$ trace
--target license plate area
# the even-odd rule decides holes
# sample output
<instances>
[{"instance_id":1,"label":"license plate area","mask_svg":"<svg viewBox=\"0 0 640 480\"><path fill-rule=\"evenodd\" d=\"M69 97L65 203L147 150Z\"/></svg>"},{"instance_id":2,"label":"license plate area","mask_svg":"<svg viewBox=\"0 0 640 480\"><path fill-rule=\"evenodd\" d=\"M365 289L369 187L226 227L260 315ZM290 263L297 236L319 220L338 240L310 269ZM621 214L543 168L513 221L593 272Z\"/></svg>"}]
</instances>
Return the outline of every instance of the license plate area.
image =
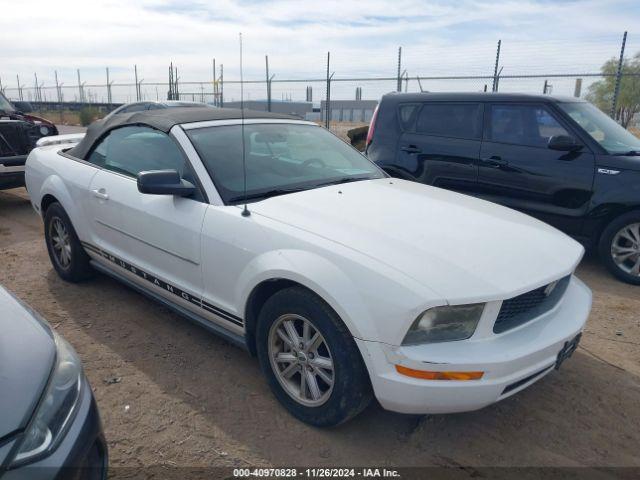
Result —
<instances>
[{"instance_id":1,"label":"license plate area","mask_svg":"<svg viewBox=\"0 0 640 480\"><path fill-rule=\"evenodd\" d=\"M577 348L581 339L582 333L578 333L572 340L565 342L562 348L559 352L557 356L555 365L555 369L558 370L564 361L571 357Z\"/></svg>"}]
</instances>

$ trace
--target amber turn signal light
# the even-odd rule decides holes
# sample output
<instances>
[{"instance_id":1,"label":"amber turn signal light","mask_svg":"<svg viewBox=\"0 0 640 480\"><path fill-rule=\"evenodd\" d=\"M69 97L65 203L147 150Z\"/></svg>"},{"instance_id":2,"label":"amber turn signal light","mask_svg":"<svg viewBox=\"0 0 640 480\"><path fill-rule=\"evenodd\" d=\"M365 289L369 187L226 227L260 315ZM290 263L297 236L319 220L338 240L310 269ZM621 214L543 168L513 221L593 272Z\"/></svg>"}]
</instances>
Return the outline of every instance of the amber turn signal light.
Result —
<instances>
[{"instance_id":1,"label":"amber turn signal light","mask_svg":"<svg viewBox=\"0 0 640 480\"><path fill-rule=\"evenodd\" d=\"M484 372L479 371L471 372L441 371L426 371L413 369L400 365L396 365L395 367L398 373L409 377L427 380L457 380L459 381L474 380L482 379Z\"/></svg>"}]
</instances>

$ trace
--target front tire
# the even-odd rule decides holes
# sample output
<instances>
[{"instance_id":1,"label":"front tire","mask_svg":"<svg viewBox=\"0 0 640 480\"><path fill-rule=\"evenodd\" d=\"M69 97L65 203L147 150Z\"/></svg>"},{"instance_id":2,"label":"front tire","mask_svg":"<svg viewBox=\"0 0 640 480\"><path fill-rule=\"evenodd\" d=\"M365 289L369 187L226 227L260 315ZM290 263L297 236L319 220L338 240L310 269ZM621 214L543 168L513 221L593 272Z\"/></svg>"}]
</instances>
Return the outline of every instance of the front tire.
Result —
<instances>
[{"instance_id":1,"label":"front tire","mask_svg":"<svg viewBox=\"0 0 640 480\"><path fill-rule=\"evenodd\" d=\"M611 222L602 233L599 244L599 254L606 267L619 279L630 284L640 285L640 211L633 211L622 215Z\"/></svg>"},{"instance_id":2,"label":"front tire","mask_svg":"<svg viewBox=\"0 0 640 480\"><path fill-rule=\"evenodd\" d=\"M90 258L84 250L69 218L62 206L57 202L52 204L46 209L44 220L45 238L48 252L52 265L60 277L67 281L75 283L91 277L93 273L90 263Z\"/></svg>"},{"instance_id":3,"label":"front tire","mask_svg":"<svg viewBox=\"0 0 640 480\"><path fill-rule=\"evenodd\" d=\"M291 287L278 292L268 299L260 311L256 335L258 356L261 367L275 396L293 416L311 425L321 427L333 426L345 422L359 413L369 404L372 397L368 373L354 339L336 313L323 301L311 292L301 287Z\"/></svg>"}]
</instances>

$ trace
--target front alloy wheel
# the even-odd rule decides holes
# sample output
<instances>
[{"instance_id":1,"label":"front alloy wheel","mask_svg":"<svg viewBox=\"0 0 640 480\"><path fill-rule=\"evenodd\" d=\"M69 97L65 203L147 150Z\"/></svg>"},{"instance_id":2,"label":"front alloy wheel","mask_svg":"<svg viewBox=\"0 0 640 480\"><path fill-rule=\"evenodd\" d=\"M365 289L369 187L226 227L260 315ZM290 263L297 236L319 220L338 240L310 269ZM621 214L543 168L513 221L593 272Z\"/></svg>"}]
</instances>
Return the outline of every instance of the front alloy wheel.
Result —
<instances>
[{"instance_id":1,"label":"front alloy wheel","mask_svg":"<svg viewBox=\"0 0 640 480\"><path fill-rule=\"evenodd\" d=\"M288 394L295 400L304 405L311 406L318 406L326 402L331 394L334 382L334 366L332 356L326 341L320 332L308 319L296 314L286 314L281 316L272 324L269 335L269 356L272 368L279 382Z\"/></svg>"},{"instance_id":2,"label":"front alloy wheel","mask_svg":"<svg viewBox=\"0 0 640 480\"><path fill-rule=\"evenodd\" d=\"M265 301L258 315L256 333L256 349L261 368L275 396L288 411L297 418L309 424L320 427L333 426L344 422L361 412L371 401L371 386L366 368L354 339L345 325L333 309L314 293L302 287L292 286L278 291Z\"/></svg>"}]
</instances>

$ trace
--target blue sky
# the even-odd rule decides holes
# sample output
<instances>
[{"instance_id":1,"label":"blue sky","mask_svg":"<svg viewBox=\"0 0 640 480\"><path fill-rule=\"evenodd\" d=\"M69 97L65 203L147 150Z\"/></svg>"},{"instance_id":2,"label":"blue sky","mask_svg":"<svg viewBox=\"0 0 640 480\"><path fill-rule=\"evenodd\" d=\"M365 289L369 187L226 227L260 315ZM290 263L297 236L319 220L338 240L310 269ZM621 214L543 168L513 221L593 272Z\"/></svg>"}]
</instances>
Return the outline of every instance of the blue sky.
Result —
<instances>
[{"instance_id":1,"label":"blue sky","mask_svg":"<svg viewBox=\"0 0 640 480\"><path fill-rule=\"evenodd\" d=\"M225 66L225 79L238 78L238 32L244 32L245 79L263 79L265 54L269 55L271 70L278 78L322 78L325 74L327 50L331 53L336 78L358 76L395 76L398 46L403 46L403 67L411 76L464 75L484 75L492 73L497 39L503 42L501 61L504 74L584 72L596 70L603 61L617 54L623 30L629 30L628 52L640 52L640 1L587 1L511 0L495 2L468 0L448 1L384 0L266 1L249 0L187 1L168 0L56 1L25 1L0 0L0 42L0 78L5 86L15 86L17 73L26 86L34 84L34 72L45 84L52 84L54 69L67 87L77 83L76 67L88 84L104 83L104 68L109 65L113 81L132 83L134 63L145 82L166 82L168 62L178 65L182 81L209 81L212 57ZM430 89L482 89L482 82L450 83L426 82ZM274 95L304 96L306 84L275 85ZM394 88L392 84L362 84L366 98ZM246 93L252 98L259 98L264 87L249 87ZM356 85L340 84L348 96ZM145 95L155 97L154 87L145 87ZM130 96L133 89L121 88L120 96ZM323 86L313 84L319 97ZM229 96L238 95L229 85ZM95 88L96 96L105 94ZM413 81L409 89L418 88Z\"/></svg>"}]
</instances>

